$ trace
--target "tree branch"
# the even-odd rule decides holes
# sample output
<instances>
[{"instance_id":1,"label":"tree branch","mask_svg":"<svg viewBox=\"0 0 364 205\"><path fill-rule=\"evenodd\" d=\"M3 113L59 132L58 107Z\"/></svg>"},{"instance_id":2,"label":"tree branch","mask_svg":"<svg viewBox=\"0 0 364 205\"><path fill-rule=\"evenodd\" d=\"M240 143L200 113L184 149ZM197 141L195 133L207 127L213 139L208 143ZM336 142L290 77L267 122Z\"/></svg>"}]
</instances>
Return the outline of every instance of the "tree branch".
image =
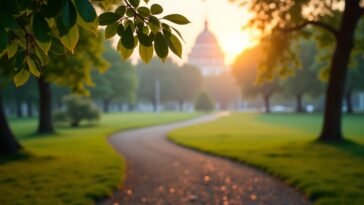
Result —
<instances>
[{"instance_id":1,"label":"tree branch","mask_svg":"<svg viewBox=\"0 0 364 205\"><path fill-rule=\"evenodd\" d=\"M127 1L129 0L124 0L124 2L125 2L127 7L129 7L132 11L134 15L134 18L138 17L144 21L142 22L148 23L145 18L138 14L134 7Z\"/></svg>"},{"instance_id":2,"label":"tree branch","mask_svg":"<svg viewBox=\"0 0 364 205\"><path fill-rule=\"evenodd\" d=\"M338 30L331 26L327 24L321 22L315 21L307 21L303 23L294 27L288 28L284 28L283 31L286 32L291 32L295 31L300 30L309 25L310 25L322 28L328 31L334 35L336 37L338 37Z\"/></svg>"}]
</instances>

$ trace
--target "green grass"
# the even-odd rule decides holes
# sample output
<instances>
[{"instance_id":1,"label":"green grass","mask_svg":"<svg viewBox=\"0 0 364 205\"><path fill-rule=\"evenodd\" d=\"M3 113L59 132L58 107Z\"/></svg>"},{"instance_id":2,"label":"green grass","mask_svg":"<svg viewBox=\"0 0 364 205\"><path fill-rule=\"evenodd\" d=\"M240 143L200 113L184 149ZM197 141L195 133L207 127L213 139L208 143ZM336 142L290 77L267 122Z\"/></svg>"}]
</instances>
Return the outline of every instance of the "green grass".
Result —
<instances>
[{"instance_id":1,"label":"green grass","mask_svg":"<svg viewBox=\"0 0 364 205\"><path fill-rule=\"evenodd\" d=\"M127 129L159 124L186 119L198 116L200 114L176 113L164 113L159 115L151 114L135 113L133 114L111 114L103 116L101 122L94 126L85 125L79 128L58 127L56 134L48 136L38 136L33 134L36 128L37 123L36 119L28 119L10 120L12 128L26 150L19 154L10 157L0 158L0 205L31 204L93 204L95 200L109 195L122 183L125 167L125 160L117 154L107 142L107 137L114 132Z\"/></svg>"},{"instance_id":2,"label":"green grass","mask_svg":"<svg viewBox=\"0 0 364 205\"><path fill-rule=\"evenodd\" d=\"M344 132L347 137L347 141L341 144L332 144L315 142L322 120L319 115L274 114L267 115L259 114L240 114L236 113L213 122L189 127L176 130L169 134L170 139L180 144L213 154L233 159L262 169L296 187L306 193L308 197L317 204L351 204L364 204L364 115L350 116L344 116Z\"/></svg>"}]
</instances>

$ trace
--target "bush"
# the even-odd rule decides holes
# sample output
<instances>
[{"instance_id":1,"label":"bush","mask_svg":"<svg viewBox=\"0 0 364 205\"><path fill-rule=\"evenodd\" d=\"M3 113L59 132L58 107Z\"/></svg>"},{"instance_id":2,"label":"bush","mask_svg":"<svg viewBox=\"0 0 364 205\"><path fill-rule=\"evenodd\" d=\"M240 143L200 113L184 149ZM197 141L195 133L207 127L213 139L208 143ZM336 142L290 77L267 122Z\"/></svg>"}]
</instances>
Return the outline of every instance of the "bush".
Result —
<instances>
[{"instance_id":1,"label":"bush","mask_svg":"<svg viewBox=\"0 0 364 205\"><path fill-rule=\"evenodd\" d=\"M209 95L206 91L202 91L198 96L195 103L195 109L198 111L203 111L207 112L208 111L212 111L214 108L214 103L210 96Z\"/></svg>"},{"instance_id":2,"label":"bush","mask_svg":"<svg viewBox=\"0 0 364 205\"><path fill-rule=\"evenodd\" d=\"M82 120L92 121L95 121L100 119L100 113L98 109L96 108L91 99L79 96L73 95L71 95L64 98L63 101L65 105L65 111L60 111L56 113L55 114L55 120L64 121L69 121L71 126L74 127L80 126L79 125Z\"/></svg>"},{"instance_id":3,"label":"bush","mask_svg":"<svg viewBox=\"0 0 364 205\"><path fill-rule=\"evenodd\" d=\"M53 119L57 122L65 122L69 121L69 117L68 117L67 113L61 110L56 110L53 114Z\"/></svg>"}]
</instances>

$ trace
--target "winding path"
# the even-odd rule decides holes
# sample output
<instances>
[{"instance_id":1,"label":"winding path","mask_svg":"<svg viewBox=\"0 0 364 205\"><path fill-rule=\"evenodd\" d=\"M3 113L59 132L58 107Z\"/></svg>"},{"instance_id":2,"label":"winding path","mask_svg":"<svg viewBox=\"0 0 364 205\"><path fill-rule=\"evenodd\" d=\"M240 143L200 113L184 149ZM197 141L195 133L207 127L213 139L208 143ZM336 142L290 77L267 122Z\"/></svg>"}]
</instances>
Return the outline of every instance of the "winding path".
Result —
<instances>
[{"instance_id":1,"label":"winding path","mask_svg":"<svg viewBox=\"0 0 364 205\"><path fill-rule=\"evenodd\" d=\"M104 202L104 204L139 205L139 204L158 205L186 205L190 204L223 205L258 204L296 205L305 204L310 204L303 195L272 177L256 169L221 158L215 157L175 145L166 139L166 134L174 129L191 125L210 121L216 119L225 113L220 113L215 115L206 116L182 122L146 128L137 129L116 134L110 137L109 141L119 153L123 154L128 162L128 166L126 180L123 189L116 192L112 198Z\"/></svg>"}]
</instances>

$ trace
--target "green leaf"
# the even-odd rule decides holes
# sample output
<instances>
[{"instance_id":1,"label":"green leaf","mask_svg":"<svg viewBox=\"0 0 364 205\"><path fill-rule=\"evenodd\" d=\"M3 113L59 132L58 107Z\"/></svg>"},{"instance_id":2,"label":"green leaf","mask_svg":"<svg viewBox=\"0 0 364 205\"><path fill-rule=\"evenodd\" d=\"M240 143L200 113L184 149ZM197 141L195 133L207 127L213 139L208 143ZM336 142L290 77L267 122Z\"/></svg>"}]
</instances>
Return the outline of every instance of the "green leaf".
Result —
<instances>
[{"instance_id":1,"label":"green leaf","mask_svg":"<svg viewBox=\"0 0 364 205\"><path fill-rule=\"evenodd\" d=\"M184 42L185 42L182 35L178 30L173 27L171 27Z\"/></svg>"},{"instance_id":2,"label":"green leaf","mask_svg":"<svg viewBox=\"0 0 364 205\"><path fill-rule=\"evenodd\" d=\"M36 40L36 43L41 50L45 53L47 54L51 46L52 41L46 42L41 42Z\"/></svg>"},{"instance_id":3,"label":"green leaf","mask_svg":"<svg viewBox=\"0 0 364 205\"><path fill-rule=\"evenodd\" d=\"M128 8L127 8L126 12L126 16L131 17L135 16L134 15L134 13L132 9Z\"/></svg>"},{"instance_id":4,"label":"green leaf","mask_svg":"<svg viewBox=\"0 0 364 205\"><path fill-rule=\"evenodd\" d=\"M126 28L130 26L133 32L135 30L135 26L133 21L128 19L129 20L124 21L124 25L123 23L124 28Z\"/></svg>"},{"instance_id":5,"label":"green leaf","mask_svg":"<svg viewBox=\"0 0 364 205\"><path fill-rule=\"evenodd\" d=\"M134 50L134 48L130 49L125 48L122 43L121 40L121 38L118 43L117 48L120 52L124 60L128 59L132 54Z\"/></svg>"},{"instance_id":6,"label":"green leaf","mask_svg":"<svg viewBox=\"0 0 364 205\"><path fill-rule=\"evenodd\" d=\"M48 57L41 49L37 48L35 49L35 53L39 60L40 60L41 66L45 66L46 65L48 61Z\"/></svg>"},{"instance_id":7,"label":"green leaf","mask_svg":"<svg viewBox=\"0 0 364 205\"><path fill-rule=\"evenodd\" d=\"M67 48L73 53L75 47L78 41L79 37L79 30L77 25L73 26L67 35L62 36L60 40L61 40L62 44Z\"/></svg>"},{"instance_id":8,"label":"green leaf","mask_svg":"<svg viewBox=\"0 0 364 205\"><path fill-rule=\"evenodd\" d=\"M163 31L165 38L167 41L168 46L171 50L174 53L179 57L181 58L182 56L182 45L178 38L174 35L168 31L167 30L163 30Z\"/></svg>"},{"instance_id":9,"label":"green leaf","mask_svg":"<svg viewBox=\"0 0 364 205\"><path fill-rule=\"evenodd\" d=\"M160 29L160 22L156 17L152 16L149 17L148 25L150 29L153 33L157 33Z\"/></svg>"},{"instance_id":10,"label":"green leaf","mask_svg":"<svg viewBox=\"0 0 364 205\"><path fill-rule=\"evenodd\" d=\"M124 35L123 34L125 30L123 25L121 24L120 24L117 29L117 32L120 37Z\"/></svg>"},{"instance_id":11,"label":"green leaf","mask_svg":"<svg viewBox=\"0 0 364 205\"><path fill-rule=\"evenodd\" d=\"M172 15L168 15L162 18L172 22L180 25L184 25L190 23L190 21L185 17L181 15L177 14L170 14Z\"/></svg>"},{"instance_id":12,"label":"green leaf","mask_svg":"<svg viewBox=\"0 0 364 205\"><path fill-rule=\"evenodd\" d=\"M33 17L32 20L32 29L34 33L35 38L39 41L42 42L49 42L51 39L49 35L50 30L49 26L47 22L44 18L40 13L36 13Z\"/></svg>"},{"instance_id":13,"label":"green leaf","mask_svg":"<svg viewBox=\"0 0 364 205\"><path fill-rule=\"evenodd\" d=\"M151 14L150 10L146 7L139 7L137 10L139 14L143 17L149 17Z\"/></svg>"},{"instance_id":14,"label":"green leaf","mask_svg":"<svg viewBox=\"0 0 364 205\"><path fill-rule=\"evenodd\" d=\"M40 77L40 69L38 69L37 65L33 59L31 57L27 56L26 61L27 64L30 72L31 74L37 77Z\"/></svg>"},{"instance_id":15,"label":"green leaf","mask_svg":"<svg viewBox=\"0 0 364 205\"><path fill-rule=\"evenodd\" d=\"M161 32L158 32L156 35L154 44L154 48L156 52L158 57L160 57L163 61L167 58L168 54L168 46L166 41L165 38Z\"/></svg>"},{"instance_id":16,"label":"green leaf","mask_svg":"<svg viewBox=\"0 0 364 205\"><path fill-rule=\"evenodd\" d=\"M141 32L139 32L138 31L137 36L139 40L139 41L143 46L148 47L152 46L152 41L149 37L149 36Z\"/></svg>"},{"instance_id":17,"label":"green leaf","mask_svg":"<svg viewBox=\"0 0 364 205\"><path fill-rule=\"evenodd\" d=\"M7 49L8 45L8 35L2 26L0 24L0 53L1 53Z\"/></svg>"},{"instance_id":18,"label":"green leaf","mask_svg":"<svg viewBox=\"0 0 364 205\"><path fill-rule=\"evenodd\" d=\"M164 23L162 23L162 26L163 30L166 30L171 33L171 29L169 25Z\"/></svg>"},{"instance_id":19,"label":"green leaf","mask_svg":"<svg viewBox=\"0 0 364 205\"><path fill-rule=\"evenodd\" d=\"M121 42L123 46L127 49L133 49L135 45L134 42L134 36L132 31L131 26L128 26L123 33L122 37L121 38Z\"/></svg>"},{"instance_id":20,"label":"green leaf","mask_svg":"<svg viewBox=\"0 0 364 205\"><path fill-rule=\"evenodd\" d=\"M4 7L0 8L0 24L7 28L15 30L15 29L19 29L20 27L16 20L11 14L7 8L5 7L6 6L0 5Z\"/></svg>"},{"instance_id":21,"label":"green leaf","mask_svg":"<svg viewBox=\"0 0 364 205\"><path fill-rule=\"evenodd\" d=\"M149 37L153 42L155 40L155 36L156 36L152 31L149 35Z\"/></svg>"},{"instance_id":22,"label":"green leaf","mask_svg":"<svg viewBox=\"0 0 364 205\"><path fill-rule=\"evenodd\" d=\"M115 23L108 25L105 30L105 38L108 39L114 37L117 32L119 26L118 22L115 22Z\"/></svg>"},{"instance_id":23,"label":"green leaf","mask_svg":"<svg viewBox=\"0 0 364 205\"><path fill-rule=\"evenodd\" d=\"M19 70L14 76L13 80L16 86L17 87L21 86L27 82L30 76L30 74L28 70L24 68L23 68Z\"/></svg>"},{"instance_id":24,"label":"green leaf","mask_svg":"<svg viewBox=\"0 0 364 205\"><path fill-rule=\"evenodd\" d=\"M97 16L95 10L89 1L90 0L75 0L75 4L79 14L84 21L88 23L93 22L96 18Z\"/></svg>"},{"instance_id":25,"label":"green leaf","mask_svg":"<svg viewBox=\"0 0 364 205\"><path fill-rule=\"evenodd\" d=\"M82 18L78 17L77 18L77 24L81 26L83 28L87 30L93 32L91 33L97 34L98 30L98 24L99 26L98 19L97 17L93 22L88 23L83 20Z\"/></svg>"},{"instance_id":26,"label":"green leaf","mask_svg":"<svg viewBox=\"0 0 364 205\"><path fill-rule=\"evenodd\" d=\"M142 46L144 45L139 45L139 54L141 58L145 63L149 63L153 56L154 52L153 46L148 47Z\"/></svg>"},{"instance_id":27,"label":"green leaf","mask_svg":"<svg viewBox=\"0 0 364 205\"><path fill-rule=\"evenodd\" d=\"M139 6L140 2L140 0L129 0L130 4L134 7L137 8Z\"/></svg>"},{"instance_id":28,"label":"green leaf","mask_svg":"<svg viewBox=\"0 0 364 205\"><path fill-rule=\"evenodd\" d=\"M60 14L60 15L62 18L63 25L65 28L67 32L60 36L66 35L65 34L76 24L77 16L77 12L75 7L71 1L69 0L64 0L65 2L62 10Z\"/></svg>"},{"instance_id":29,"label":"green leaf","mask_svg":"<svg viewBox=\"0 0 364 205\"><path fill-rule=\"evenodd\" d=\"M57 16L63 7L66 2L65 0L48 0L47 2L47 6L44 8L46 8L45 11L46 12L48 17L53 17Z\"/></svg>"},{"instance_id":30,"label":"green leaf","mask_svg":"<svg viewBox=\"0 0 364 205\"><path fill-rule=\"evenodd\" d=\"M153 15L157 15L162 13L163 11L163 7L158 4L153 4L151 7L151 12Z\"/></svg>"},{"instance_id":31,"label":"green leaf","mask_svg":"<svg viewBox=\"0 0 364 205\"><path fill-rule=\"evenodd\" d=\"M118 7L115 11L115 13L121 16L124 16L126 12L126 8L128 8L124 5L122 5Z\"/></svg>"},{"instance_id":32,"label":"green leaf","mask_svg":"<svg viewBox=\"0 0 364 205\"><path fill-rule=\"evenodd\" d=\"M18 49L18 44L17 40L13 40L13 41L10 45L7 50L8 59L12 58L16 53Z\"/></svg>"},{"instance_id":33,"label":"green leaf","mask_svg":"<svg viewBox=\"0 0 364 205\"><path fill-rule=\"evenodd\" d=\"M145 3L148 4L149 0L144 0Z\"/></svg>"},{"instance_id":34,"label":"green leaf","mask_svg":"<svg viewBox=\"0 0 364 205\"><path fill-rule=\"evenodd\" d=\"M116 22L116 21L120 19L120 15L119 15L115 13L110 12L106 12L102 14L99 17L99 25L109 25Z\"/></svg>"},{"instance_id":35,"label":"green leaf","mask_svg":"<svg viewBox=\"0 0 364 205\"><path fill-rule=\"evenodd\" d=\"M15 66L16 70L21 69L24 67L25 59L25 51L20 51L22 52L17 53L15 62Z\"/></svg>"},{"instance_id":36,"label":"green leaf","mask_svg":"<svg viewBox=\"0 0 364 205\"><path fill-rule=\"evenodd\" d=\"M53 38L52 40L51 49L50 47L49 52L55 55L64 55L66 54L66 50L61 41L56 38Z\"/></svg>"}]
</instances>

